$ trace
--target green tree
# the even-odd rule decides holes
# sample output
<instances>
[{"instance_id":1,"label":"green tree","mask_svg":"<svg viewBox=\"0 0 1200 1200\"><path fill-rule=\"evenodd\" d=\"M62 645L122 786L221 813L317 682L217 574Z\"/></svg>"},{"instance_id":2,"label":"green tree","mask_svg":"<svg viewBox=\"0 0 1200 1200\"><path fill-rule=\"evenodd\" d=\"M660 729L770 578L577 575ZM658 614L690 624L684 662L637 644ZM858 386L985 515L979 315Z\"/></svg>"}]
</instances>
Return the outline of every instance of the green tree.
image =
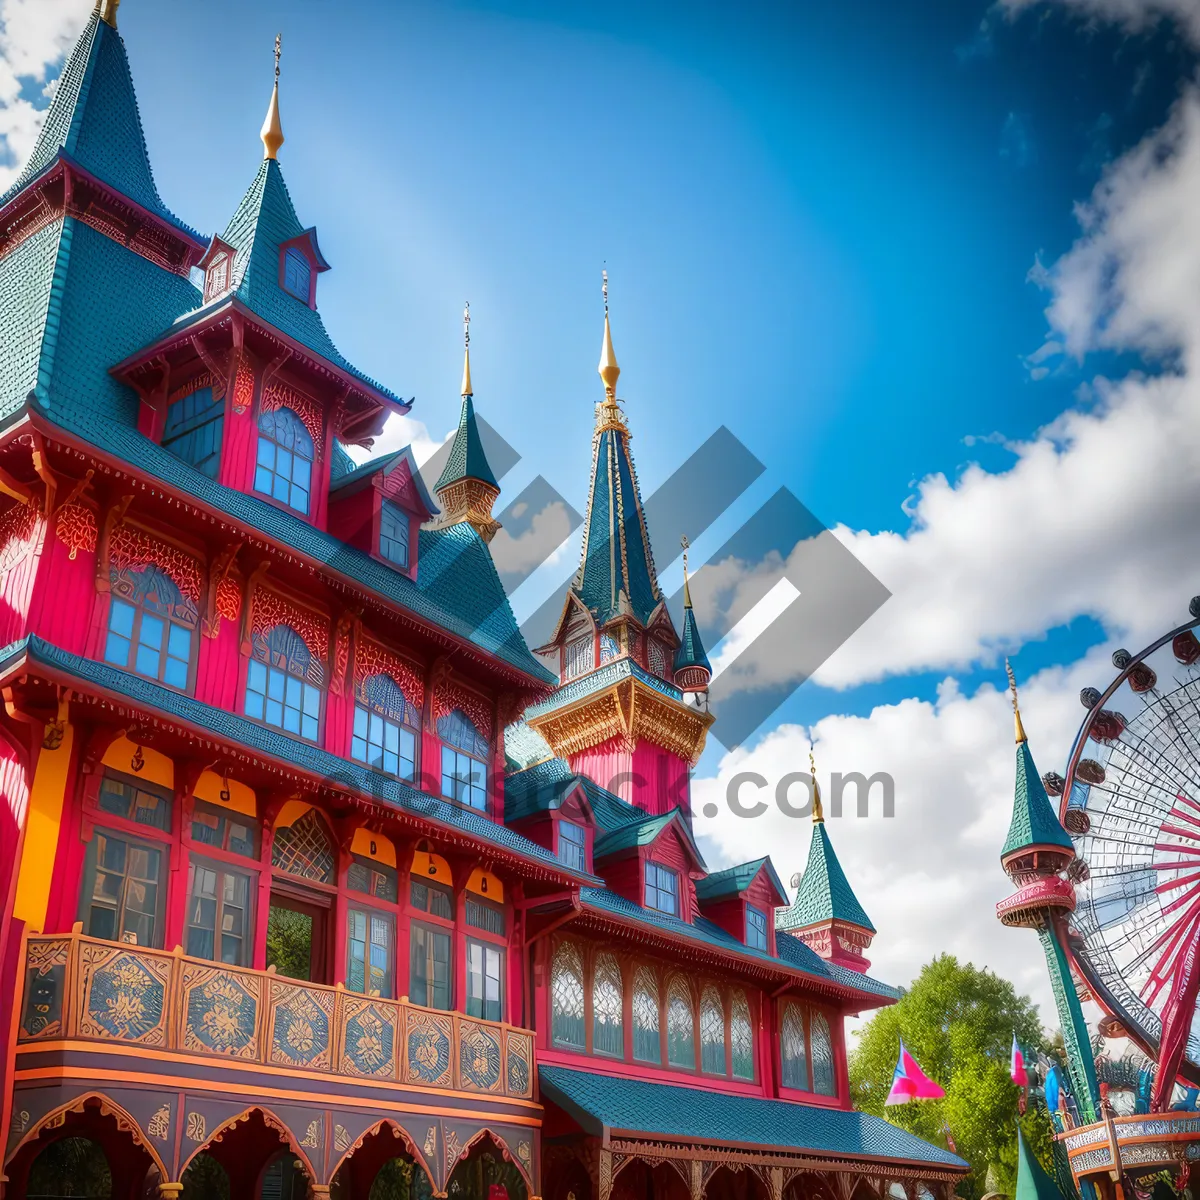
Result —
<instances>
[{"instance_id":1,"label":"green tree","mask_svg":"<svg viewBox=\"0 0 1200 1200\"><path fill-rule=\"evenodd\" d=\"M947 1146L945 1128L949 1129L959 1154L972 1168L958 1191L967 1200L975 1200L993 1187L1010 1195L1015 1193L1017 1090L1008 1073L1013 1032L1023 1047L1049 1048L1035 1008L1028 998L1018 996L1010 982L944 954L926 965L899 1003L879 1011L861 1032L849 1060L854 1104L863 1111L882 1117L935 1144ZM901 1038L926 1072L946 1090L945 1099L884 1108L891 1086ZM1021 1120L1022 1131L1039 1159L1052 1171L1050 1122L1044 1111L1032 1108Z\"/></svg>"}]
</instances>

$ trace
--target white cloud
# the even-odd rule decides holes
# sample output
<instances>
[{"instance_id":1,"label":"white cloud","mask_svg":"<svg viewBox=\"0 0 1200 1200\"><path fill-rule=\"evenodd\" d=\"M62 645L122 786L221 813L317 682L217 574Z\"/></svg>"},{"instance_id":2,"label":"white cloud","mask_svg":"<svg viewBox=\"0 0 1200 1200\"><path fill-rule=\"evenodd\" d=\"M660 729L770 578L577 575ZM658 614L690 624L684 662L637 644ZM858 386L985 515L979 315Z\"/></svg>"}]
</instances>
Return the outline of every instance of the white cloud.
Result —
<instances>
[{"instance_id":1,"label":"white cloud","mask_svg":"<svg viewBox=\"0 0 1200 1200\"><path fill-rule=\"evenodd\" d=\"M354 462L359 464L409 446L420 468L453 436L454 430L449 431L440 441L432 437L424 423L410 416L394 413L386 421L381 434L376 438L370 450L355 445L347 447L347 452Z\"/></svg>"},{"instance_id":2,"label":"white cloud","mask_svg":"<svg viewBox=\"0 0 1200 1200\"><path fill-rule=\"evenodd\" d=\"M571 532L571 515L564 501L553 501L532 515L520 533L514 536L509 529L503 528L497 533L491 545L492 555L502 573L509 572L520 575L542 565L554 565L564 560ZM524 511L514 510L514 517L524 516ZM517 508L523 510L526 506L522 505Z\"/></svg>"},{"instance_id":3,"label":"white cloud","mask_svg":"<svg viewBox=\"0 0 1200 1200\"><path fill-rule=\"evenodd\" d=\"M31 153L44 118L44 103L53 90L51 75L55 77L65 55L77 37L93 7L89 0L0 0L0 189L7 188L14 180ZM31 95L40 98L37 105L30 99Z\"/></svg>"},{"instance_id":4,"label":"white cloud","mask_svg":"<svg viewBox=\"0 0 1200 1200\"><path fill-rule=\"evenodd\" d=\"M1056 0L1064 7L1086 17L1119 23L1134 33L1143 31L1164 18L1174 20L1191 40L1200 45L1200 7L1195 0ZM1039 4L1043 0L1000 0L1000 6L1012 15Z\"/></svg>"}]
</instances>

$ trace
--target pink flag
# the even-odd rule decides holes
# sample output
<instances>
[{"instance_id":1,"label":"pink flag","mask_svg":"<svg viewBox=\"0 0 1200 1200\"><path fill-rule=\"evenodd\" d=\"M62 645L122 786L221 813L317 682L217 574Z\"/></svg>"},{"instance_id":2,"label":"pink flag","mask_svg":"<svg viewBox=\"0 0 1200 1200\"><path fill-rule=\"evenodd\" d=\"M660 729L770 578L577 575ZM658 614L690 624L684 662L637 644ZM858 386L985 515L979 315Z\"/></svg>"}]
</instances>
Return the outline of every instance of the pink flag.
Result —
<instances>
[{"instance_id":1,"label":"pink flag","mask_svg":"<svg viewBox=\"0 0 1200 1200\"><path fill-rule=\"evenodd\" d=\"M944 1098L945 1094L944 1090L926 1075L901 1040L899 1058L894 1074L892 1088L885 1102L886 1106L904 1104L914 1100Z\"/></svg>"},{"instance_id":2,"label":"pink flag","mask_svg":"<svg viewBox=\"0 0 1200 1200\"><path fill-rule=\"evenodd\" d=\"M1013 1082L1020 1090L1029 1087L1029 1082L1022 1051L1018 1043L1014 1032L1011 1052L1010 1073Z\"/></svg>"}]
</instances>

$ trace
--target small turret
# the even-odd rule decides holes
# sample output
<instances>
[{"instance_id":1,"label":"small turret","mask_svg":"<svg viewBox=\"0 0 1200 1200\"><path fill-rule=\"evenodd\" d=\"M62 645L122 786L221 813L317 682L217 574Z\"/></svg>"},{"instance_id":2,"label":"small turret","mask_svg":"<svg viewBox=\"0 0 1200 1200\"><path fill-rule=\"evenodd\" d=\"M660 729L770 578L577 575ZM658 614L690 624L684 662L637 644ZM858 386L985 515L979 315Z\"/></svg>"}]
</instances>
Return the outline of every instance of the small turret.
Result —
<instances>
[{"instance_id":1,"label":"small turret","mask_svg":"<svg viewBox=\"0 0 1200 1200\"><path fill-rule=\"evenodd\" d=\"M459 423L449 457L438 480L435 491L444 515L439 524L445 526L465 522L471 525L485 542L490 542L501 527L491 513L500 490L483 448L474 411L469 352L469 336L470 315L468 304L464 310L464 365L461 389L462 403Z\"/></svg>"},{"instance_id":2,"label":"small turret","mask_svg":"<svg viewBox=\"0 0 1200 1200\"><path fill-rule=\"evenodd\" d=\"M690 545L685 535L681 540L683 548L684 594L684 610L681 641L675 657L673 667L675 684L683 691L689 693L705 693L712 679L712 670L702 642L693 612L688 575L687 552Z\"/></svg>"}]
</instances>

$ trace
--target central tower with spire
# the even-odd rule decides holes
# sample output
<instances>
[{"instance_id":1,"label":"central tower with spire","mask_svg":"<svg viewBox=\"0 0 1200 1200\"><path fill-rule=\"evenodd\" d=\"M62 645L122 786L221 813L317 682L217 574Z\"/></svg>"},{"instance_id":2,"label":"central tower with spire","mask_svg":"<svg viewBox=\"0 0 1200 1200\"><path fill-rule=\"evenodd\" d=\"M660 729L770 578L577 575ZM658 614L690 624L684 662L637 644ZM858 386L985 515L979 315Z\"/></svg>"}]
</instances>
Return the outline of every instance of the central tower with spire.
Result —
<instances>
[{"instance_id":1,"label":"central tower with spire","mask_svg":"<svg viewBox=\"0 0 1200 1200\"><path fill-rule=\"evenodd\" d=\"M607 272L603 273L604 327L598 370L605 393L596 406L592 468L581 563L568 592L553 639L538 652L554 658L562 684L549 700L527 713L527 721L572 768L654 815L677 807L689 814L688 774L702 750L712 718L697 702L712 676L687 593L683 639L677 633L660 588L630 445L630 433L616 390L621 372L612 343Z\"/></svg>"}]
</instances>

